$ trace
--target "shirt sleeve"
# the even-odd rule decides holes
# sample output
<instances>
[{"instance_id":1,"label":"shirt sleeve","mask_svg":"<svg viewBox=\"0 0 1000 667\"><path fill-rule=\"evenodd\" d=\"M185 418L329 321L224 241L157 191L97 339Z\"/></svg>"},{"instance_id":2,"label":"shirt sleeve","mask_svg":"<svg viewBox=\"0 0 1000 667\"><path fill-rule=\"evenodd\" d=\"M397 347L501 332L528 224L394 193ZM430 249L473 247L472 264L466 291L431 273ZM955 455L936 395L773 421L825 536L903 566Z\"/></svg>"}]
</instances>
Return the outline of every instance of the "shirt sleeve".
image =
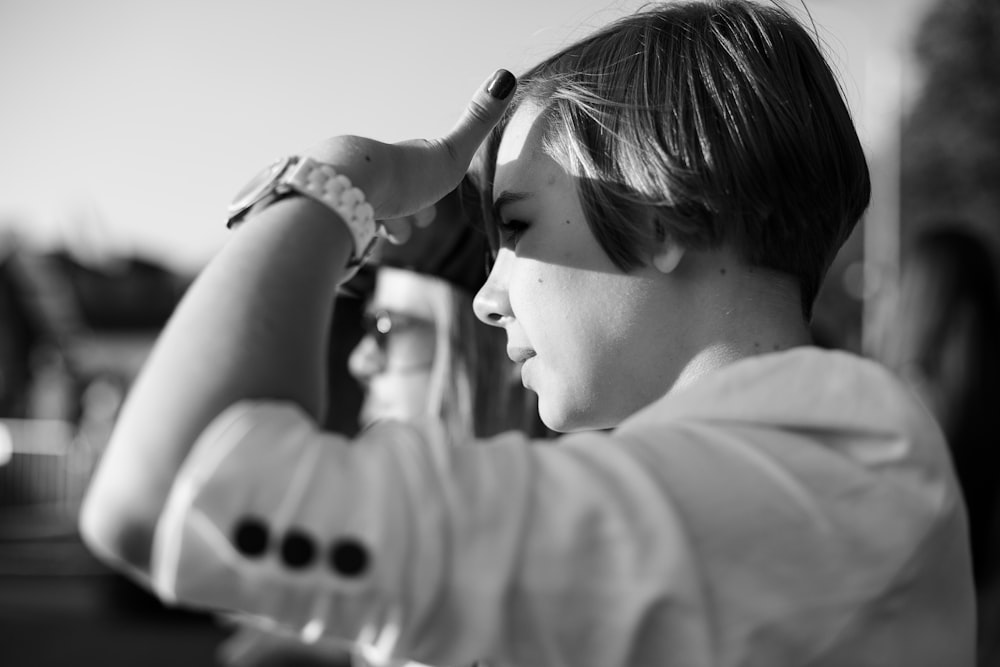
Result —
<instances>
[{"instance_id":1,"label":"shirt sleeve","mask_svg":"<svg viewBox=\"0 0 1000 667\"><path fill-rule=\"evenodd\" d=\"M371 428L354 441L323 431L294 404L247 402L230 407L201 435L176 480L156 530L152 571L154 589L166 601L199 608L233 611L312 639L340 639L366 646L372 660L401 656L433 664L456 664L504 654L564 664L566 645L590 657L576 665L624 664L631 640L628 635L642 619L645 609L663 594L664 582L675 582L680 589L696 585L683 572L690 567L679 523L650 481L625 458L562 454L563 446L533 445L518 433L505 434L479 446L449 446L435 426L386 423ZM668 558L659 544L665 540L673 545Z\"/></svg>"},{"instance_id":2,"label":"shirt sleeve","mask_svg":"<svg viewBox=\"0 0 1000 667\"><path fill-rule=\"evenodd\" d=\"M918 480L903 483L792 436L778 437L773 430L722 435L712 426L672 426L564 436L556 446L535 444L512 432L475 446L449 446L439 426L383 423L352 441L323 431L295 405L243 402L221 414L198 440L176 479L155 534L152 573L155 590L166 600L197 607L236 611L288 629L306 639L342 640L364 648L372 663L404 658L437 665L463 665L486 658L501 664L588 667L658 664L740 664L742 655L766 656L774 664L805 664L848 627L857 609L882 596L925 539L942 502L918 500L934 487Z\"/></svg>"}]
</instances>

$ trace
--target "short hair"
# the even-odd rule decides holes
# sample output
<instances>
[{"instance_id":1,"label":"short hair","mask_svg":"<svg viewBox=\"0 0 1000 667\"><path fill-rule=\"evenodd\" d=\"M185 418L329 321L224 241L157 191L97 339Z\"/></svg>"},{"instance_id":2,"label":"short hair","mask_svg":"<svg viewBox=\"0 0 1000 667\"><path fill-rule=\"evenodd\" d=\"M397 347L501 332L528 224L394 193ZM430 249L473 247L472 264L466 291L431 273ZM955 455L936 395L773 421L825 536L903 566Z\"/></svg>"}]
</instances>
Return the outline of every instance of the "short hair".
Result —
<instances>
[{"instance_id":1,"label":"short hair","mask_svg":"<svg viewBox=\"0 0 1000 667\"><path fill-rule=\"evenodd\" d=\"M710 249L729 243L747 263L791 275L798 281L806 320L827 269L868 205L871 188L867 163L840 86L811 34L785 9L741 0L687 0L649 8L621 19L551 56L520 77L517 95L483 149L483 187L491 189L499 140L514 110L524 103L539 105L547 124L544 150L579 177L578 188L590 228L609 258L625 272L644 264L650 243L669 237L692 249Z\"/></svg>"}]
</instances>

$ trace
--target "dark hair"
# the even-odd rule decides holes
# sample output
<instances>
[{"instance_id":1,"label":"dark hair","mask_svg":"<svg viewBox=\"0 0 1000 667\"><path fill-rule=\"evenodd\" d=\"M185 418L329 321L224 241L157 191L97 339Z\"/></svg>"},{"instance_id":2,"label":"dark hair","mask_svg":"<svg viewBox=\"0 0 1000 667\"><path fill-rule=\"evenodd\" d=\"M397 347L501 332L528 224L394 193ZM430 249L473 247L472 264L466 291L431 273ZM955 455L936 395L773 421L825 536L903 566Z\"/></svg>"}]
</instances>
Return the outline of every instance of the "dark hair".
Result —
<instances>
[{"instance_id":1,"label":"dark hair","mask_svg":"<svg viewBox=\"0 0 1000 667\"><path fill-rule=\"evenodd\" d=\"M650 243L669 236L686 247L707 249L730 243L747 263L788 274L798 279L806 319L827 269L870 201L870 180L865 156L838 83L811 35L785 9L739 0L670 3L625 17L555 54L521 76L515 99L485 146L483 188L492 188L497 148L510 115L523 103L540 105L547 123L546 151L579 176L579 190L590 227L604 251L625 272L644 264Z\"/></svg>"}]
</instances>

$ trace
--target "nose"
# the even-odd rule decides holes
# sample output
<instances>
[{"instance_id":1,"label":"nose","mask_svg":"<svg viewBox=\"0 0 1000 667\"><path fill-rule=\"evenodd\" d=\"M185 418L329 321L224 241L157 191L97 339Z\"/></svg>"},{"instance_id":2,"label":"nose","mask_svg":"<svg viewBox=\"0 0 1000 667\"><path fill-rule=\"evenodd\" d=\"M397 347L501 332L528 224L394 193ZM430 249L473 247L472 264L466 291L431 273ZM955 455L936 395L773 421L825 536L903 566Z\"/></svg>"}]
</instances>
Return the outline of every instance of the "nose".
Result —
<instances>
[{"instance_id":1,"label":"nose","mask_svg":"<svg viewBox=\"0 0 1000 667\"><path fill-rule=\"evenodd\" d=\"M372 335L368 334L362 338L352 351L348 359L348 369L352 376L360 382L365 383L375 376L383 372L385 368L385 355L379 347Z\"/></svg>"},{"instance_id":2,"label":"nose","mask_svg":"<svg viewBox=\"0 0 1000 667\"><path fill-rule=\"evenodd\" d=\"M486 324L499 327L503 327L512 316L508 291L508 284L509 270L513 255L512 251L506 248L501 248L486 281L475 296L473 303L473 309L478 319Z\"/></svg>"}]
</instances>

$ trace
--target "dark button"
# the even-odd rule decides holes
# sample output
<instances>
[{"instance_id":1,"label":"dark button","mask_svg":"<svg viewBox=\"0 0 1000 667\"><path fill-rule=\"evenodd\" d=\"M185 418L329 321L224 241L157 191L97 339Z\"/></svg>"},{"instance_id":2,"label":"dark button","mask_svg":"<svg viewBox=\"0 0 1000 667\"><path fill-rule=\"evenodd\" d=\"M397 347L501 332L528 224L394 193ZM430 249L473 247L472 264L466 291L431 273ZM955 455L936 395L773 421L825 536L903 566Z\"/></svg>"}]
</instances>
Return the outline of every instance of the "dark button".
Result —
<instances>
[{"instance_id":1,"label":"dark button","mask_svg":"<svg viewBox=\"0 0 1000 667\"><path fill-rule=\"evenodd\" d=\"M344 576L353 577L361 575L367 568L369 564L369 555L365 546L353 538L343 538L334 542L330 549L329 556L330 566L338 573Z\"/></svg>"},{"instance_id":2,"label":"dark button","mask_svg":"<svg viewBox=\"0 0 1000 667\"><path fill-rule=\"evenodd\" d=\"M281 545L281 558L288 567L295 569L306 567L314 561L316 549L313 539L306 533L300 530L292 529L285 535Z\"/></svg>"},{"instance_id":3,"label":"dark button","mask_svg":"<svg viewBox=\"0 0 1000 667\"><path fill-rule=\"evenodd\" d=\"M236 525L233 536L233 541L238 551L246 557L258 557L265 553L268 547L269 535L267 524L259 518L248 517L239 520Z\"/></svg>"}]
</instances>

